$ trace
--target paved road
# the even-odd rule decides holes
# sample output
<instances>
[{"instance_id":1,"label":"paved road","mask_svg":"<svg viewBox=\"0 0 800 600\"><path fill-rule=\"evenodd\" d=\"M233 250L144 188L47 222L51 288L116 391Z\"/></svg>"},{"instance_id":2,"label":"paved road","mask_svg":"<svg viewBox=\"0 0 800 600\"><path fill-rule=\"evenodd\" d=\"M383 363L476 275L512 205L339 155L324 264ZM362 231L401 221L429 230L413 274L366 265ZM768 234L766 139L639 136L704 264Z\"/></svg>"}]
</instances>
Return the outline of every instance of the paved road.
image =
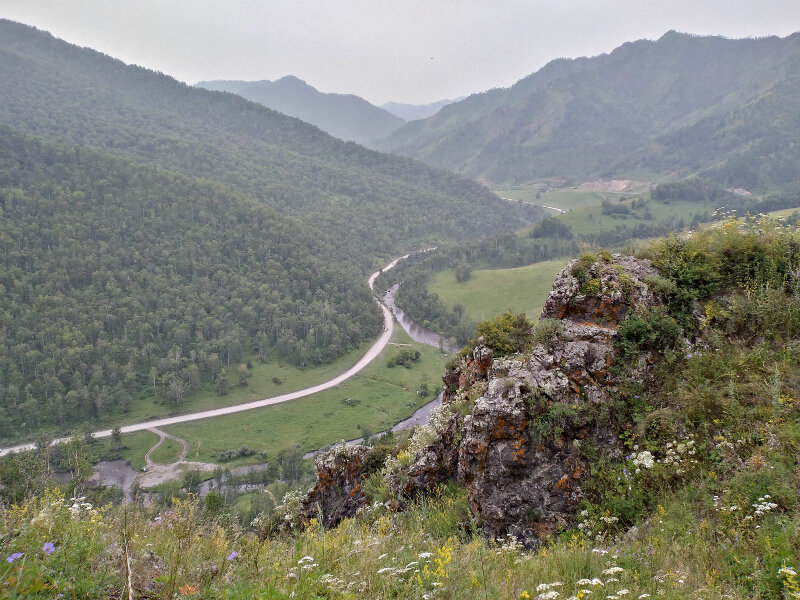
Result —
<instances>
[{"instance_id":1,"label":"paved road","mask_svg":"<svg viewBox=\"0 0 800 600\"><path fill-rule=\"evenodd\" d=\"M231 414L273 405L308 396L336 386L350 378L365 368L373 359L377 357L387 344L392 336L394 321L391 311L376 298L382 310L384 319L384 332L355 365L343 373L326 382L307 388L273 397L231 406L166 418L151 420L145 422L122 426L120 429L122 433L129 433ZM27 443L0 449L0 457L18 451L34 449L35 443ZM381 270L374 273L369 277L368 282L371 290L377 276L382 272L392 268L401 260L410 256L406 255L394 260ZM112 430L106 429L91 433L94 438L103 438L111 436ZM62 443L70 438L58 438L53 441L54 444ZM428 252L431 248L419 252Z\"/></svg>"}]
</instances>

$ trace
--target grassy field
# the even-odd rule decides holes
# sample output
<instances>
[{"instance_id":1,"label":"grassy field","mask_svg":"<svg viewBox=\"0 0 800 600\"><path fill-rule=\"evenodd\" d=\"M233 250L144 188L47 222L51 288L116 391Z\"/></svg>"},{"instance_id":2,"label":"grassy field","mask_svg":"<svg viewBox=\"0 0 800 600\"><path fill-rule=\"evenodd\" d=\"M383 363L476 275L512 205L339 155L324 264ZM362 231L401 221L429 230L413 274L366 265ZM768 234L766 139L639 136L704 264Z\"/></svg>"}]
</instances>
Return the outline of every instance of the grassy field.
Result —
<instances>
[{"instance_id":1,"label":"grassy field","mask_svg":"<svg viewBox=\"0 0 800 600\"><path fill-rule=\"evenodd\" d=\"M645 208L632 211L632 215L626 218L619 216L604 215L600 206L586 207L572 211L558 217L561 221L570 226L574 234L585 235L613 229L621 225L633 226L638 223L649 224L659 223L669 219L682 219L687 228L696 214L711 213L718 207L710 203L677 201L666 204L650 200ZM647 210L653 219L643 218ZM620 204L630 206L631 201L626 201Z\"/></svg>"},{"instance_id":2,"label":"grassy field","mask_svg":"<svg viewBox=\"0 0 800 600\"><path fill-rule=\"evenodd\" d=\"M164 429L188 442L190 449L188 459L213 462L219 453L246 445L258 452L266 451L271 458L280 450L299 443L305 451L316 449L343 439L361 437L363 425L375 433L407 417L432 397L420 398L416 393L422 382L427 383L431 391L440 384L446 356L435 348L415 343L397 326L390 345L362 372L339 386L311 396L286 403L233 415L173 426ZM402 367L387 368L387 360L409 345L420 352L421 358L409 369ZM257 460L251 457L226 463L232 466Z\"/></svg>"},{"instance_id":3,"label":"grassy field","mask_svg":"<svg viewBox=\"0 0 800 600\"><path fill-rule=\"evenodd\" d=\"M138 432L124 435L120 452L123 458L129 461L134 469L139 470L145 465L144 457L146 453L158 440L159 436L149 431L140 431ZM101 441L101 443L111 444L111 439Z\"/></svg>"},{"instance_id":4,"label":"grassy field","mask_svg":"<svg viewBox=\"0 0 800 600\"><path fill-rule=\"evenodd\" d=\"M171 464L177 461L180 455L182 448L181 444L177 441L167 437L156 450L152 453L150 457L153 462L157 464Z\"/></svg>"},{"instance_id":5,"label":"grassy field","mask_svg":"<svg viewBox=\"0 0 800 600\"><path fill-rule=\"evenodd\" d=\"M452 270L438 272L429 280L428 287L430 292L437 293L442 301L450 305L458 303L465 305L468 315L474 320L484 320L508 310L516 313L525 312L530 319L537 319L550 290L555 276L566 265L567 259L558 259L516 268L473 271L469 279L461 283L457 282Z\"/></svg>"},{"instance_id":6,"label":"grassy field","mask_svg":"<svg viewBox=\"0 0 800 600\"><path fill-rule=\"evenodd\" d=\"M624 196L631 196L626 194L586 190L571 188L555 190L540 194L540 198L536 197L539 192L539 186L510 186L506 187L498 187L492 191L504 198L506 198L559 208L566 211L591 206L600 206L603 200L617 201Z\"/></svg>"},{"instance_id":7,"label":"grassy field","mask_svg":"<svg viewBox=\"0 0 800 600\"><path fill-rule=\"evenodd\" d=\"M202 389L190 395L178 406L156 400L151 396L133 401L130 412L125 416L123 424L143 421L153 418L176 414L182 414L238 404L286 393L321 383L346 370L357 362L373 342L368 343L346 354L330 364L303 368L289 364L275 357L262 365L253 359L247 386L240 388L235 374L236 364L229 368L229 387L226 396L220 396L210 384L205 385Z\"/></svg>"}]
</instances>

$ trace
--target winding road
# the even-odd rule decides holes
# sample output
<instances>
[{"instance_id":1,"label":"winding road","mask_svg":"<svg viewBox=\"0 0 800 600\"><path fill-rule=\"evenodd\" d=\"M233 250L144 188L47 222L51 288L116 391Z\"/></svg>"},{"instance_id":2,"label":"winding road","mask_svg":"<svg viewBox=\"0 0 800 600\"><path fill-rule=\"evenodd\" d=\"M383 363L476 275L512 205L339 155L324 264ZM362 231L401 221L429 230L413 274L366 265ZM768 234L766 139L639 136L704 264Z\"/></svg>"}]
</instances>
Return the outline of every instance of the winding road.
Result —
<instances>
[{"instance_id":1,"label":"winding road","mask_svg":"<svg viewBox=\"0 0 800 600\"><path fill-rule=\"evenodd\" d=\"M391 338L394 326L393 314L376 296L375 300L382 309L384 320L384 332L354 366L330 380L314 386L277 396L226 407L148 421L120 427L121 433L130 433L145 430L156 430L160 427L232 414L282 403L314 394L334 387L357 374L379 355ZM367 281L374 294L374 282L380 273L391 269L401 260L408 258L411 254L407 254L392 261L382 269L372 274ZM3 448L0 452L0 456L35 448L35 443L27 443ZM95 439L111 437L112 429L105 429L91 433ZM68 441L68 437L53 439L53 445ZM426 248L417 252L428 252L435 248Z\"/></svg>"}]
</instances>

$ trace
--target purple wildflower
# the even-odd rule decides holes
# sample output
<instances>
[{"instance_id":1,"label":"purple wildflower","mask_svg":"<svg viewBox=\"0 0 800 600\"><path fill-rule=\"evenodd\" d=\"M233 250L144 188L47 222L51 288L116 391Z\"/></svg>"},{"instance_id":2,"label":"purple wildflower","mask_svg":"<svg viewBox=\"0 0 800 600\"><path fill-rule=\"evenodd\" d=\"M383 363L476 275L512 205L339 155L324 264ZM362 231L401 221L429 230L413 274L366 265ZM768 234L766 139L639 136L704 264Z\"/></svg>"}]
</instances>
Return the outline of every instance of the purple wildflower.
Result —
<instances>
[{"instance_id":1,"label":"purple wildflower","mask_svg":"<svg viewBox=\"0 0 800 600\"><path fill-rule=\"evenodd\" d=\"M43 544L42 550L46 555L50 555L51 554L55 551L55 547L53 543L51 542L47 542Z\"/></svg>"},{"instance_id":2,"label":"purple wildflower","mask_svg":"<svg viewBox=\"0 0 800 600\"><path fill-rule=\"evenodd\" d=\"M6 559L8 563L12 563L23 556L23 553L17 552L11 555Z\"/></svg>"},{"instance_id":3,"label":"purple wildflower","mask_svg":"<svg viewBox=\"0 0 800 600\"><path fill-rule=\"evenodd\" d=\"M233 550L227 558L228 562L232 560L238 556L238 552L235 550Z\"/></svg>"}]
</instances>

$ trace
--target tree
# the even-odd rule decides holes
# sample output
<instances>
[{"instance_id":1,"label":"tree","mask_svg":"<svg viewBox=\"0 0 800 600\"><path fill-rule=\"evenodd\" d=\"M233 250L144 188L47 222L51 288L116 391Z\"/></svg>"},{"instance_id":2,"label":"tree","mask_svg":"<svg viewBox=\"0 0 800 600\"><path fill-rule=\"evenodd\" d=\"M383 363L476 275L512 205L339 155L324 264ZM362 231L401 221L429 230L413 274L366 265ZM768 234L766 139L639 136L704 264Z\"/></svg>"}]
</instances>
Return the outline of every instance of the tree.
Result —
<instances>
[{"instance_id":1,"label":"tree","mask_svg":"<svg viewBox=\"0 0 800 600\"><path fill-rule=\"evenodd\" d=\"M226 395L228 388L227 369L222 368L219 373L216 384L216 390L219 395L222 396Z\"/></svg>"},{"instance_id":2,"label":"tree","mask_svg":"<svg viewBox=\"0 0 800 600\"><path fill-rule=\"evenodd\" d=\"M114 443L116 452L120 451L122 441L122 437L121 430L119 426L115 426L112 430L111 434L112 442Z\"/></svg>"}]
</instances>

